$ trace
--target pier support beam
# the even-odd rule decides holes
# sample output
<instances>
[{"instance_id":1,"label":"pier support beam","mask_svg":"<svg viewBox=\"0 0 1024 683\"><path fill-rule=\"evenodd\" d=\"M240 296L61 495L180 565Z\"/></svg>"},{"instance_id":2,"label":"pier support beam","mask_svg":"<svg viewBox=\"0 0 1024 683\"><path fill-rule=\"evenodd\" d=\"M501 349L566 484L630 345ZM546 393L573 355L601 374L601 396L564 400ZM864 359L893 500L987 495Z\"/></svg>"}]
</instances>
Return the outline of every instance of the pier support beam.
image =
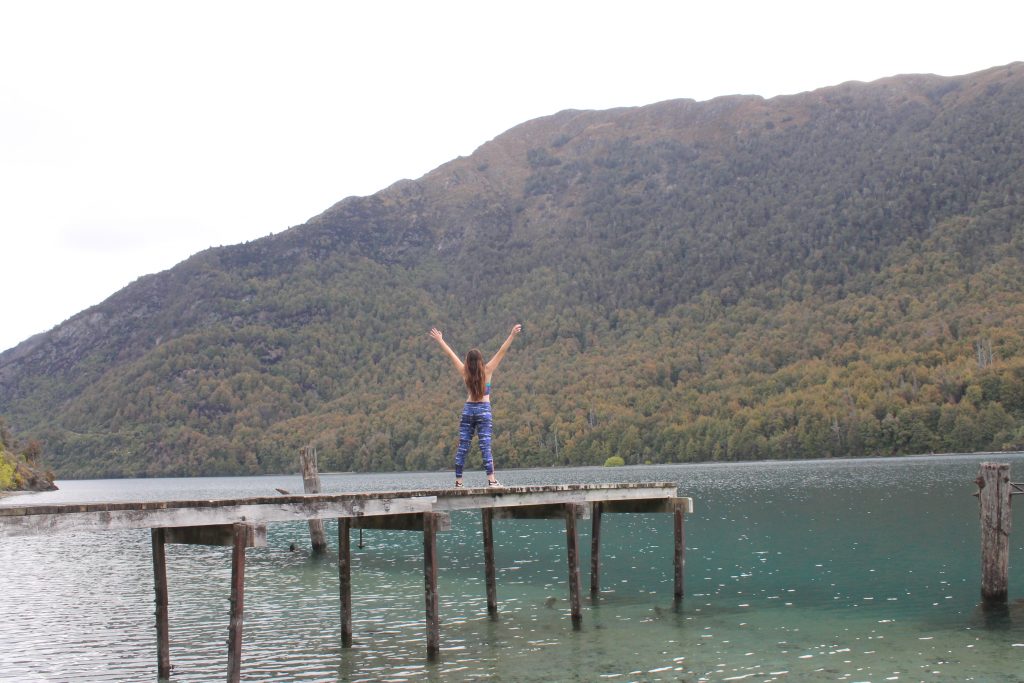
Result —
<instances>
[{"instance_id":1,"label":"pier support beam","mask_svg":"<svg viewBox=\"0 0 1024 683\"><path fill-rule=\"evenodd\" d=\"M980 507L982 568L981 591L983 602L989 606L1007 603L1008 594L1009 535L1011 530L1011 499L1010 464L982 463L976 482L979 488L978 494Z\"/></svg>"},{"instance_id":2,"label":"pier support beam","mask_svg":"<svg viewBox=\"0 0 1024 683\"><path fill-rule=\"evenodd\" d=\"M232 548L232 560L230 614L228 646L228 670L227 679L228 683L236 683L240 682L242 643L242 634L244 607L244 586L245 552L250 533L247 525L243 523L234 524L234 540Z\"/></svg>"},{"instance_id":3,"label":"pier support beam","mask_svg":"<svg viewBox=\"0 0 1024 683\"><path fill-rule=\"evenodd\" d=\"M603 510L601 502L594 502L592 506L591 560L590 589L592 599L596 598L600 590L600 536L602 516Z\"/></svg>"},{"instance_id":4,"label":"pier support beam","mask_svg":"<svg viewBox=\"0 0 1024 683\"><path fill-rule=\"evenodd\" d=\"M317 494L321 493L316 448L308 446L301 450L300 457L304 488L305 494ZM311 539L312 551L316 554L322 554L326 552L327 546L322 519L310 519L308 523Z\"/></svg>"},{"instance_id":5,"label":"pier support beam","mask_svg":"<svg viewBox=\"0 0 1024 683\"><path fill-rule=\"evenodd\" d=\"M485 577L488 613L494 618L497 614L496 577L493 532L493 508L484 508L481 510L482 516L482 523L484 550Z\"/></svg>"},{"instance_id":6,"label":"pier support beam","mask_svg":"<svg viewBox=\"0 0 1024 683\"><path fill-rule=\"evenodd\" d=\"M156 629L158 664L158 680L162 681L169 679L171 670L169 650L169 624L168 591L165 544L165 530L161 528L153 528L151 532L154 572Z\"/></svg>"},{"instance_id":7,"label":"pier support beam","mask_svg":"<svg viewBox=\"0 0 1024 683\"><path fill-rule=\"evenodd\" d=\"M570 503L565 505L565 518L567 545L567 553L569 576L569 585L571 617L574 630L579 630L582 625L582 618L580 594L580 582L578 553L577 516L582 516L583 512L579 510L583 505Z\"/></svg>"},{"instance_id":8,"label":"pier support beam","mask_svg":"<svg viewBox=\"0 0 1024 683\"><path fill-rule=\"evenodd\" d=\"M338 518L339 551L339 582L342 643L344 649L352 646L352 633L351 530L355 528L395 531L417 531L423 533L424 555L424 570L428 659L435 660L439 652L440 632L437 585L438 569L436 533L451 530L451 515L447 512L407 513L397 512L391 515L363 516L347 518Z\"/></svg>"},{"instance_id":9,"label":"pier support beam","mask_svg":"<svg viewBox=\"0 0 1024 683\"><path fill-rule=\"evenodd\" d=\"M177 544L233 546L228 653L228 682L239 681L241 665L241 652L244 599L244 568L246 547L266 547L266 524L239 522L228 525L214 525L179 527L151 527L155 589L158 666L158 680L164 681L170 678L168 591L166 559L166 544Z\"/></svg>"},{"instance_id":10,"label":"pier support beam","mask_svg":"<svg viewBox=\"0 0 1024 683\"><path fill-rule=\"evenodd\" d=\"M423 514L423 533L426 622L427 644L427 659L434 662L439 658L440 644L440 625L437 587L438 563L436 541L436 534L442 514L429 512Z\"/></svg>"},{"instance_id":11,"label":"pier support beam","mask_svg":"<svg viewBox=\"0 0 1024 683\"><path fill-rule=\"evenodd\" d=\"M627 500L596 502L592 503L591 572L591 595L594 599L600 591L600 539L602 516L607 513L671 513L674 524L674 547L673 551L674 569L674 599L679 602L684 595L685 557L685 514L692 512L693 499L675 497L669 498L638 500Z\"/></svg>"},{"instance_id":12,"label":"pier support beam","mask_svg":"<svg viewBox=\"0 0 1024 683\"><path fill-rule=\"evenodd\" d=\"M339 556L339 582L342 647L349 649L352 645L352 594L351 571L350 532L350 518L338 518Z\"/></svg>"}]
</instances>

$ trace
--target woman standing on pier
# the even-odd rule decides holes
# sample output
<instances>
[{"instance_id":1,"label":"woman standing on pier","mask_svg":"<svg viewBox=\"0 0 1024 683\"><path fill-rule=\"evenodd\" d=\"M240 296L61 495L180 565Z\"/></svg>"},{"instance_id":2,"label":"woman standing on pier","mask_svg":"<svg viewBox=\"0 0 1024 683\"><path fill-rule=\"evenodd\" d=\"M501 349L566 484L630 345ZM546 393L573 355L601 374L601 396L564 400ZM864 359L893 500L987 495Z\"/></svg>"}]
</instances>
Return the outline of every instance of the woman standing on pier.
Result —
<instances>
[{"instance_id":1,"label":"woman standing on pier","mask_svg":"<svg viewBox=\"0 0 1024 683\"><path fill-rule=\"evenodd\" d=\"M490 361L484 364L482 353L476 348L469 349L464 363L444 340L441 330L432 327L430 335L442 348L452 361L466 384L468 395L461 415L459 433L459 443L455 458L455 488L463 487L463 465L475 432L477 436L489 487L501 486L495 477L491 447L492 417L490 403L491 378L504 357L514 338L521 332L522 326L517 324L512 327L510 334Z\"/></svg>"}]
</instances>

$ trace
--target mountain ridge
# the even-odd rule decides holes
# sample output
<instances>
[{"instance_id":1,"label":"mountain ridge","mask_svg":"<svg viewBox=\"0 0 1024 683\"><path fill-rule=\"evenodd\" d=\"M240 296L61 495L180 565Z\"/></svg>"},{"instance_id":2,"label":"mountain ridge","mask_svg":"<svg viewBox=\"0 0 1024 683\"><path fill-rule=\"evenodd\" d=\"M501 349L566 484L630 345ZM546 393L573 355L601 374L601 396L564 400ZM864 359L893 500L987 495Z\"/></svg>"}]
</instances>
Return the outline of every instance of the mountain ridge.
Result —
<instances>
[{"instance_id":1,"label":"mountain ridge","mask_svg":"<svg viewBox=\"0 0 1024 683\"><path fill-rule=\"evenodd\" d=\"M422 390L440 377L425 351L410 340L436 321L472 330L503 326L524 314L543 322L532 352L562 368L555 349L575 348L580 370L620 365L614 350L619 343L640 355L631 337L644 338L643 325L673 321L670 337L696 359L697 372L683 362L669 364L668 377L687 377L712 391L700 371L713 357L729 357L727 341L701 346L682 321L713 329L717 315L735 316L744 305L756 308L755 324L786 327L780 315L804 300L825 311L852 297L877 297L883 274L915 261L911 243L965 262L968 276L1019 252L1021 163L1006 151L1024 140L1014 112L1021 95L1024 64L1015 63L960 77L900 76L771 98L728 96L702 102L679 100L601 111L565 111L521 124L415 180L402 180L370 196L345 198L300 226L252 242L205 250L165 272L144 277L54 329L0 354L0 408L22 432L46 438L61 472L151 474L186 471L171 465L176 446L223 451L215 462L190 464L197 472L272 471L290 460L282 454L302 442L334 439L327 462L362 470L375 464L340 452L370 450L382 466L440 467L442 419L419 413L415 422L432 437L397 440L406 429L397 425L354 426L345 411L380 420L346 400L345 386L385 413L388 400L407 400L389 373L396 362L377 348L402 354ZM655 430L656 437L638 436L643 459L679 459L685 443L669 454L665 433L711 417L668 390L656 402L673 415L661 423L632 405L611 434L599 439L589 417L572 428L576 442L600 441L599 449L578 447L583 463L619 447L630 428ZM576 423L568 412L547 405L522 459L529 465L558 444L558 424ZM206 401L184 395L207 383L232 397L207 415ZM336 336L333 328L348 319L370 331L365 338ZM997 349L1012 376L1020 350L1005 340ZM1020 417L1006 408L1002 440L1013 444ZM274 396L258 415L239 417L255 395ZM212 354L207 366L188 369L189 355ZM605 388L583 388L584 399L596 404ZM293 345L314 357L331 350L316 362L293 357ZM530 414L526 397L515 396L515 414ZM112 468L92 464L115 450ZM978 338L1002 339L979 323ZM721 406L713 418L736 426ZM231 362L211 351L227 343ZM626 384L628 365L608 388ZM527 376L542 372L531 359ZM364 368L387 367L381 377ZM791 362L811 362L796 351ZM611 403L600 412L619 413Z\"/></svg>"}]
</instances>

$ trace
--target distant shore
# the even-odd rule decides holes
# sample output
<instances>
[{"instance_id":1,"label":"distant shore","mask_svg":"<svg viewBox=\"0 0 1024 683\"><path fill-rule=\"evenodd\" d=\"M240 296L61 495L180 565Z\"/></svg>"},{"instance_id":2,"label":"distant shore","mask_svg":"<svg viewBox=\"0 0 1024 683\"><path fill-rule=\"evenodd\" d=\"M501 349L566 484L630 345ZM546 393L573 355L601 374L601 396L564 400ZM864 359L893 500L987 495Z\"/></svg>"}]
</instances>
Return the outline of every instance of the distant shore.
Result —
<instances>
[{"instance_id":1,"label":"distant shore","mask_svg":"<svg viewBox=\"0 0 1024 683\"><path fill-rule=\"evenodd\" d=\"M496 468L500 470L522 472L567 469L592 469L613 471L622 469L691 466L739 466L772 463L786 464L803 463L868 461L890 461L905 458L919 459L953 457L977 457L988 456L993 458L1024 455L1024 451L981 451L969 452L928 453L903 455L850 456L823 458L720 461L709 460L705 461L660 463L641 463L629 464L619 467L606 467L602 465L555 465L544 467L535 466L516 468ZM192 476L139 476L135 477L113 476L104 476L55 478L54 481L76 481L133 479L212 479L242 477L271 477L294 476L302 478L297 472L280 472L274 473L236 474L231 475L213 474L205 474ZM363 471L326 470L318 472L322 476L378 476L384 474L423 474L452 473L451 468L439 470L406 470L385 472ZM11 494L33 492L29 490L22 491L0 491L0 497Z\"/></svg>"}]
</instances>

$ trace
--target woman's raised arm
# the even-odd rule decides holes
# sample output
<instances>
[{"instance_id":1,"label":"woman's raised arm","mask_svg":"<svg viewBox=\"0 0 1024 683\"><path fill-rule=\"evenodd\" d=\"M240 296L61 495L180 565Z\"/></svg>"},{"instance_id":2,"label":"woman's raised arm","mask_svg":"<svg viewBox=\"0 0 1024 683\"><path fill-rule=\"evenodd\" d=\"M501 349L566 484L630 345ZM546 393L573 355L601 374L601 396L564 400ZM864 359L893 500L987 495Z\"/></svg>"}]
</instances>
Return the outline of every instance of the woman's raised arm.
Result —
<instances>
[{"instance_id":1,"label":"woman's raised arm","mask_svg":"<svg viewBox=\"0 0 1024 683\"><path fill-rule=\"evenodd\" d=\"M512 328L507 338L493 357L486 365L486 371L488 375L494 372L500 364L512 342L515 337L521 332L522 324L515 324Z\"/></svg>"},{"instance_id":2,"label":"woman's raised arm","mask_svg":"<svg viewBox=\"0 0 1024 683\"><path fill-rule=\"evenodd\" d=\"M442 348L452 361L456 368L461 373L465 365L459 357L444 340L442 332L436 328L432 328L429 334Z\"/></svg>"}]
</instances>

